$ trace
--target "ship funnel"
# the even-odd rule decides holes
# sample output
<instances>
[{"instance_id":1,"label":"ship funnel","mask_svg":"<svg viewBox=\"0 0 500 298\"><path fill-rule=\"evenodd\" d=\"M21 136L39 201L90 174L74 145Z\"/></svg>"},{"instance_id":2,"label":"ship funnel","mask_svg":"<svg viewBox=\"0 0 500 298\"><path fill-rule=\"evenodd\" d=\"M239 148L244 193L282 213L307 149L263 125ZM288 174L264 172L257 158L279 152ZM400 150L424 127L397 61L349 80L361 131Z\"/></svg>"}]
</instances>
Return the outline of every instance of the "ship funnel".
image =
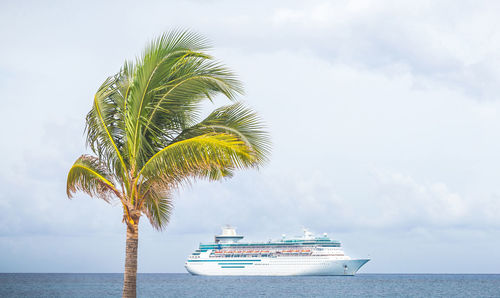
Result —
<instances>
[{"instance_id":1,"label":"ship funnel","mask_svg":"<svg viewBox=\"0 0 500 298\"><path fill-rule=\"evenodd\" d=\"M224 226L226 227L222 227L222 235L225 236L234 236L236 235L236 231L235 228L234 228L230 226Z\"/></svg>"},{"instance_id":2,"label":"ship funnel","mask_svg":"<svg viewBox=\"0 0 500 298\"><path fill-rule=\"evenodd\" d=\"M314 234L307 229L308 228L303 228L304 235L303 238L306 239L311 240L309 239L314 239Z\"/></svg>"},{"instance_id":3,"label":"ship funnel","mask_svg":"<svg viewBox=\"0 0 500 298\"><path fill-rule=\"evenodd\" d=\"M237 234L235 228L232 227L228 225L222 227L222 234L220 235L216 235L215 238L215 243L235 243L240 240L244 238L244 236L238 235Z\"/></svg>"}]
</instances>

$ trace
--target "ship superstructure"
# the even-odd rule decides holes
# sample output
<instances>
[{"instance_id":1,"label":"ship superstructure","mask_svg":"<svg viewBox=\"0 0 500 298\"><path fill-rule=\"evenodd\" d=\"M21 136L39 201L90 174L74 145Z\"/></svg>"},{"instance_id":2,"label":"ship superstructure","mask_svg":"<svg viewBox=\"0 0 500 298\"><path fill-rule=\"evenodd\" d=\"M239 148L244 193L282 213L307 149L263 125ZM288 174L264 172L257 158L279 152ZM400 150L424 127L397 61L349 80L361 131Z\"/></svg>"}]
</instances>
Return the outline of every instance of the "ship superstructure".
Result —
<instances>
[{"instance_id":1,"label":"ship superstructure","mask_svg":"<svg viewBox=\"0 0 500 298\"><path fill-rule=\"evenodd\" d=\"M305 229L302 237L288 239L284 236L280 240L264 242L240 242L245 236L238 235L234 228L227 226L222 229L222 234L215 236L215 241L211 243L200 244L199 248L188 257L185 266L188 272L195 275L267 275L271 276L302 275L354 275L370 259L352 259L344 254L339 241L330 239L326 233L318 237Z\"/></svg>"}]
</instances>

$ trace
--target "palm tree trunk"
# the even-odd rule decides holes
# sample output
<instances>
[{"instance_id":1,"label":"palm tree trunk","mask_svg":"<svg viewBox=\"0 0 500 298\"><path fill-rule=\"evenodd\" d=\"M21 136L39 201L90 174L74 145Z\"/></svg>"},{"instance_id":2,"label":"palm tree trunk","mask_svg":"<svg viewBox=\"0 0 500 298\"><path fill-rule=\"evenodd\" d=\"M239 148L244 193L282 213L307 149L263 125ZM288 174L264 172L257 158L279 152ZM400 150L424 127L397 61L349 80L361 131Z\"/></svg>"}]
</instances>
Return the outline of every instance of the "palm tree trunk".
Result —
<instances>
[{"instance_id":1,"label":"palm tree trunk","mask_svg":"<svg viewBox=\"0 0 500 298\"><path fill-rule=\"evenodd\" d=\"M137 267L138 243L138 221L131 226L126 225L127 229L126 247L125 268L124 274L123 297L131 297L136 298L136 289Z\"/></svg>"}]
</instances>

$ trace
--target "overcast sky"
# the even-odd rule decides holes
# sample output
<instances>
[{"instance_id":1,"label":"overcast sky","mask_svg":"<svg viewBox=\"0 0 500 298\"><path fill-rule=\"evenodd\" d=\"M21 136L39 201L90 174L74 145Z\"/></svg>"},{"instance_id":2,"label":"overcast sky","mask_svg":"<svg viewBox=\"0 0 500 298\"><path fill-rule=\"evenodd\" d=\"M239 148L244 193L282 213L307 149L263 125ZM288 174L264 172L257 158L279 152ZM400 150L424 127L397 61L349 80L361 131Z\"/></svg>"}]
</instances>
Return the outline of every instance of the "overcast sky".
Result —
<instances>
[{"instance_id":1,"label":"overcast sky","mask_svg":"<svg viewBox=\"0 0 500 298\"><path fill-rule=\"evenodd\" d=\"M273 151L270 163L260 170L239 171L232 180L214 183L200 182L177 192L172 220L165 232L154 232L145 219L140 224L139 272L184 272L183 261L202 242L211 241L222 225L231 223L249 240L265 240L286 235L300 235L302 226L342 241L348 256L373 258L360 272L369 273L500 273L500 61L500 1L258 1L22 1L0 2L0 78L1 126L0 209L0 272L123 272L125 229L120 207L81 195L69 201L65 193L66 174L76 158L87 151L84 142L84 118L91 106L94 92L106 77L117 72L125 59L137 57L150 39L172 28L190 28L208 37L215 44L212 54L233 69L245 84L246 95L240 98L260 113L272 135Z\"/></svg>"}]
</instances>

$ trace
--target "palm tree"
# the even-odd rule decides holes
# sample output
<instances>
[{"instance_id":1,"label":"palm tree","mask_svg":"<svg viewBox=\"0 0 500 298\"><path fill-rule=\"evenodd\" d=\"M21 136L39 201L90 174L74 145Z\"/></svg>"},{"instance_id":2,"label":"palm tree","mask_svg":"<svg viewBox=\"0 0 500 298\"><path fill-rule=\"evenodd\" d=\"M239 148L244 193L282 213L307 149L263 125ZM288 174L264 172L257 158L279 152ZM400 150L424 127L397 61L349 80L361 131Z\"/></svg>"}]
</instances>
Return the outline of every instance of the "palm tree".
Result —
<instances>
[{"instance_id":1,"label":"palm tree","mask_svg":"<svg viewBox=\"0 0 500 298\"><path fill-rule=\"evenodd\" d=\"M138 224L142 215L146 216L153 227L158 230L164 229L168 223L172 206L172 191L181 185L200 178L216 180L231 176L236 169L257 167L266 161L270 148L269 139L257 114L234 99L242 92L242 86L233 73L205 52L209 47L207 39L189 31L171 31L151 42L135 62L127 61L117 74L106 79L96 92L91 110L86 117L86 142L95 155L83 155L79 157L69 171L67 179L67 194L70 199L77 190L108 202L119 200L123 209L123 221L126 225L126 250L123 297L136 297L138 235ZM211 101L216 95L223 95L234 103L216 109L204 119L200 119L201 105L207 99Z\"/></svg>"}]
</instances>

